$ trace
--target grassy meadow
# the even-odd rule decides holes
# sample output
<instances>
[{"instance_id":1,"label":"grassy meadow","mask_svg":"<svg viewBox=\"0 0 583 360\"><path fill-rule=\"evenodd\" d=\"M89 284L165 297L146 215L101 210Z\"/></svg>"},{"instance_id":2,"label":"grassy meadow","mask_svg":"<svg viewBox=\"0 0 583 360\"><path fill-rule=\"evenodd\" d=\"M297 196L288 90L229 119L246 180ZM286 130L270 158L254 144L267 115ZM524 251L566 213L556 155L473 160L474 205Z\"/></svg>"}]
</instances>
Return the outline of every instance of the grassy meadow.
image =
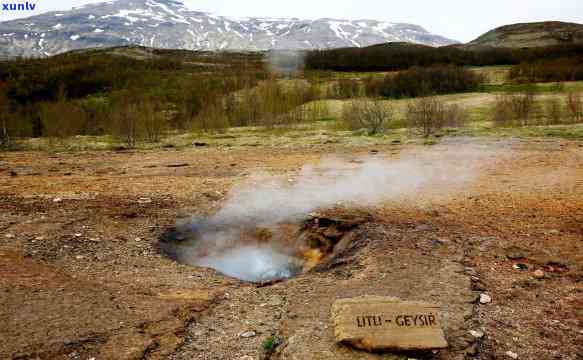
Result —
<instances>
[{"instance_id":1,"label":"grassy meadow","mask_svg":"<svg viewBox=\"0 0 583 360\"><path fill-rule=\"evenodd\" d=\"M583 81L565 81L564 69L556 73L543 66L526 64L479 66L436 65L392 71L342 71L309 69L280 73L271 71L265 54L203 53L131 47L69 53L46 59L22 59L6 62L0 72L0 137L2 150L74 151L91 149L176 148L192 146L281 146L329 144L367 144L417 142L430 144L445 136L546 137L558 137L583 140Z\"/></svg>"}]
</instances>

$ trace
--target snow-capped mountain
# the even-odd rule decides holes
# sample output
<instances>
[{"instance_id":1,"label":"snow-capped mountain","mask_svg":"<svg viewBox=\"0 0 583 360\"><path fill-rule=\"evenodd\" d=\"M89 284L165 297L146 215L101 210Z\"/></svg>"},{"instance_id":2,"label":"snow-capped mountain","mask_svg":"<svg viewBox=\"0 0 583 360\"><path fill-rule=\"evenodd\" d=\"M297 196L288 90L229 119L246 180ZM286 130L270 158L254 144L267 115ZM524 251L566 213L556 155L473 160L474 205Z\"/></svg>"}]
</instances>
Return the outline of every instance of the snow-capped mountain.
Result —
<instances>
[{"instance_id":1,"label":"snow-capped mountain","mask_svg":"<svg viewBox=\"0 0 583 360\"><path fill-rule=\"evenodd\" d=\"M268 18L236 18L219 16L190 10L177 0L115 0L103 3L88 5L65 12L52 12L32 17L0 23L0 56L47 56L75 49L128 45L139 45L158 48L201 50L258 50L281 49L311 49L365 46L388 42L409 42L437 46L452 44L452 40L430 33L418 25L367 20L347 20L325 19L312 20Z\"/></svg>"}]
</instances>

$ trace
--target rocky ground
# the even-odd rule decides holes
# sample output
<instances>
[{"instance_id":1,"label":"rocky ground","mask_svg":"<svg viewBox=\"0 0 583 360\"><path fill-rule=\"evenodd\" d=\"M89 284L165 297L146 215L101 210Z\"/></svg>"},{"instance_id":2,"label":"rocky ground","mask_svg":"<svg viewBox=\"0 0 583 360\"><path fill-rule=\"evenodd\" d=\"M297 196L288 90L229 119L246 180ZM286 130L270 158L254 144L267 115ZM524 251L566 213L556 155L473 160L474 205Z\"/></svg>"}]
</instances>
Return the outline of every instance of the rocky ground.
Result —
<instances>
[{"instance_id":1,"label":"rocky ground","mask_svg":"<svg viewBox=\"0 0 583 360\"><path fill-rule=\"evenodd\" d=\"M227 278L211 270L180 265L165 257L158 247L160 236L183 216L211 214L219 208L230 188L258 169L275 174L294 174L301 166L331 154L352 159L374 151L390 160L404 149L415 151L414 145L349 146L333 144L289 148L253 147L207 147L145 151L53 153L2 153L0 157L0 358L29 359L306 359L514 359L583 359L583 144L561 140L518 140L505 144L505 155L484 167L482 175L463 191L443 195L438 188L425 188L413 198L395 200L366 210L371 219L354 230L354 245L337 264L268 286L258 286ZM361 295L380 295L438 303L442 308L444 329L451 347L439 352L398 354L369 354L335 344L329 311L334 299ZM282 343L271 352L264 350L266 339ZM332 210L350 217L353 208ZM495 140L471 140L498 147Z\"/></svg>"}]
</instances>

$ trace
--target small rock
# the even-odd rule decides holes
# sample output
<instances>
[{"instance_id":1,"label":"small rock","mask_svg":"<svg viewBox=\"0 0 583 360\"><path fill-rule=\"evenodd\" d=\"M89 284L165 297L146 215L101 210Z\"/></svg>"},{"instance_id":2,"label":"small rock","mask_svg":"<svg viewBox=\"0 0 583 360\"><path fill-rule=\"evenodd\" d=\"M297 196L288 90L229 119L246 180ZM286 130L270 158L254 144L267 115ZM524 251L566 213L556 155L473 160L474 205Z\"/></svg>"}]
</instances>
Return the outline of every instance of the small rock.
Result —
<instances>
[{"instance_id":1,"label":"small rock","mask_svg":"<svg viewBox=\"0 0 583 360\"><path fill-rule=\"evenodd\" d=\"M246 355L241 357L240 356L239 360L254 360L254 358L252 356Z\"/></svg>"},{"instance_id":2,"label":"small rock","mask_svg":"<svg viewBox=\"0 0 583 360\"><path fill-rule=\"evenodd\" d=\"M212 191L214 192L208 192L204 193L204 196L213 201L217 201L222 199L223 198L223 194L221 192L217 191Z\"/></svg>"},{"instance_id":3,"label":"small rock","mask_svg":"<svg viewBox=\"0 0 583 360\"><path fill-rule=\"evenodd\" d=\"M84 259L84 256L80 255L75 257L77 260L81 260Z\"/></svg>"},{"instance_id":4,"label":"small rock","mask_svg":"<svg viewBox=\"0 0 583 360\"><path fill-rule=\"evenodd\" d=\"M480 302L482 304L487 304L492 302L492 299L490 295L484 293L480 295L479 303Z\"/></svg>"},{"instance_id":5,"label":"small rock","mask_svg":"<svg viewBox=\"0 0 583 360\"><path fill-rule=\"evenodd\" d=\"M477 271L471 267L465 267L464 270L465 273L470 276L479 277L479 275Z\"/></svg>"},{"instance_id":6,"label":"small rock","mask_svg":"<svg viewBox=\"0 0 583 360\"><path fill-rule=\"evenodd\" d=\"M432 243L433 246L442 246L450 244L451 241L449 239L441 238L437 238L433 240Z\"/></svg>"},{"instance_id":7,"label":"small rock","mask_svg":"<svg viewBox=\"0 0 583 360\"><path fill-rule=\"evenodd\" d=\"M248 331L240 334L238 335L242 338L251 338L256 336L258 334L254 331Z\"/></svg>"},{"instance_id":8,"label":"small rock","mask_svg":"<svg viewBox=\"0 0 583 360\"><path fill-rule=\"evenodd\" d=\"M505 354L509 357L513 359L518 359L518 354L515 353L511 351L507 351Z\"/></svg>"},{"instance_id":9,"label":"small rock","mask_svg":"<svg viewBox=\"0 0 583 360\"><path fill-rule=\"evenodd\" d=\"M55 203L59 203L63 201L62 198L54 198L53 201Z\"/></svg>"},{"instance_id":10,"label":"small rock","mask_svg":"<svg viewBox=\"0 0 583 360\"><path fill-rule=\"evenodd\" d=\"M534 277L534 278L538 279L542 279L546 276L545 275L544 271L543 271L539 269L540 270L536 270L533 275Z\"/></svg>"},{"instance_id":11,"label":"small rock","mask_svg":"<svg viewBox=\"0 0 583 360\"><path fill-rule=\"evenodd\" d=\"M147 204L152 203L152 199L148 198L139 198L137 202L140 204Z\"/></svg>"},{"instance_id":12,"label":"small rock","mask_svg":"<svg viewBox=\"0 0 583 360\"><path fill-rule=\"evenodd\" d=\"M81 233L77 233L73 235L75 235L75 237L82 237L82 234Z\"/></svg>"},{"instance_id":13,"label":"small rock","mask_svg":"<svg viewBox=\"0 0 583 360\"><path fill-rule=\"evenodd\" d=\"M479 330L470 330L469 332L474 338L479 339L483 338L485 334L484 333L483 331Z\"/></svg>"},{"instance_id":14,"label":"small rock","mask_svg":"<svg viewBox=\"0 0 583 360\"><path fill-rule=\"evenodd\" d=\"M5 238L11 239L15 237L13 234L7 234L6 233Z\"/></svg>"},{"instance_id":15,"label":"small rock","mask_svg":"<svg viewBox=\"0 0 583 360\"><path fill-rule=\"evenodd\" d=\"M475 281L477 282L472 282L472 290L482 292L487 290L487 289L484 285L484 284L479 281Z\"/></svg>"},{"instance_id":16,"label":"small rock","mask_svg":"<svg viewBox=\"0 0 583 360\"><path fill-rule=\"evenodd\" d=\"M273 296L269 301L267 304L267 305L272 306L279 306L283 305L284 301L282 297L278 296Z\"/></svg>"},{"instance_id":17,"label":"small rock","mask_svg":"<svg viewBox=\"0 0 583 360\"><path fill-rule=\"evenodd\" d=\"M528 265L523 263L517 263L513 265L513 268L520 271L524 271L528 269Z\"/></svg>"},{"instance_id":18,"label":"small rock","mask_svg":"<svg viewBox=\"0 0 583 360\"><path fill-rule=\"evenodd\" d=\"M466 354L470 356L474 356L478 355L479 351L479 347L478 344L473 344L465 350Z\"/></svg>"}]
</instances>

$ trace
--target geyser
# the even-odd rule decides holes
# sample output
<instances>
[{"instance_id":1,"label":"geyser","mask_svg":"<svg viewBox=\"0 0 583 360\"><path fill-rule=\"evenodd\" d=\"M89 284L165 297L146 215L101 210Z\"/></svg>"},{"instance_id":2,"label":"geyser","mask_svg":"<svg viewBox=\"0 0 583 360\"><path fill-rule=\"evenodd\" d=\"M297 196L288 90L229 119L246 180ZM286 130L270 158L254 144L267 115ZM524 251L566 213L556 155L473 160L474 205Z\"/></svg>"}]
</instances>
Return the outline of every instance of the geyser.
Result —
<instances>
[{"instance_id":1,"label":"geyser","mask_svg":"<svg viewBox=\"0 0 583 360\"><path fill-rule=\"evenodd\" d=\"M360 224L352 220L314 219L310 220L308 215L316 210L336 208L340 203L345 209L375 206L394 199L412 201L424 195L446 197L461 189L479 174L479 170L485 163L496 159L502 143L495 150L491 147L458 143L453 146L441 145L425 150L401 153L399 159L384 159L372 156L348 160L340 159L324 159L315 165L306 165L297 173L291 176L276 176L260 173L250 176L246 182L233 188L222 207L216 214L204 219L196 218L178 226L164 236L161 242L162 250L177 261L190 265L213 268L226 275L250 282L267 282L289 278L310 269L334 254L338 246L345 247L350 238L345 235Z\"/></svg>"}]
</instances>

